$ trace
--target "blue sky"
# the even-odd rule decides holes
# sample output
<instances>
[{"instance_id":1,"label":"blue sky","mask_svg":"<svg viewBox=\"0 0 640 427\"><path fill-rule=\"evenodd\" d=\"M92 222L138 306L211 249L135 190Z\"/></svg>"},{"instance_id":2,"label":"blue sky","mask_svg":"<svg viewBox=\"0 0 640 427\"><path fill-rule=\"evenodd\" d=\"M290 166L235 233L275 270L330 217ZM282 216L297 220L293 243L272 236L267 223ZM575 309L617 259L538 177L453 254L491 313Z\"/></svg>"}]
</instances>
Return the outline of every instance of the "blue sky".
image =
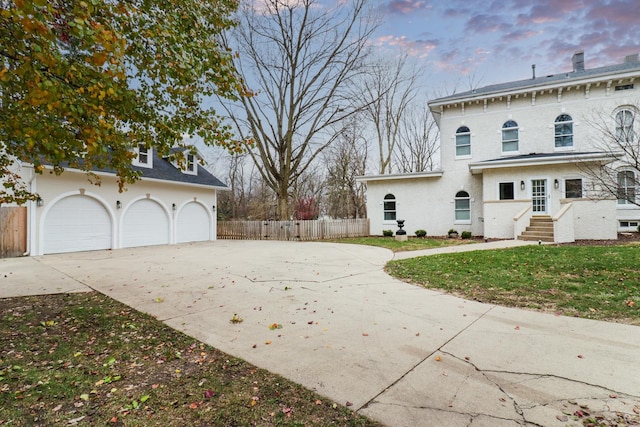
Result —
<instances>
[{"instance_id":1,"label":"blue sky","mask_svg":"<svg viewBox=\"0 0 640 427\"><path fill-rule=\"evenodd\" d=\"M585 50L585 67L590 68L622 62L624 56L640 52L640 0L422 0L373 0L383 15L383 24L376 33L374 42L378 49L394 51L403 50L416 59L426 72L430 89L441 95L445 92L469 90L471 84L482 86L495 83L531 78L531 64L536 64L536 76L571 71L571 55L578 50Z\"/></svg>"}]
</instances>

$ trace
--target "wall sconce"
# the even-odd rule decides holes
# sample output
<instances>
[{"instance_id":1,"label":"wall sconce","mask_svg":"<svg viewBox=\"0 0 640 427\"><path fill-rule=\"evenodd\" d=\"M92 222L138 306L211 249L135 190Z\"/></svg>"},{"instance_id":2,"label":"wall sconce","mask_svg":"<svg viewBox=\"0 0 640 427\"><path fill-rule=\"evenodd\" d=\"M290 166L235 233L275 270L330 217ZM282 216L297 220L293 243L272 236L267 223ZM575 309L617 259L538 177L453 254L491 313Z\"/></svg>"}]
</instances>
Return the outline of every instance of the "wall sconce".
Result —
<instances>
[{"instance_id":1,"label":"wall sconce","mask_svg":"<svg viewBox=\"0 0 640 427\"><path fill-rule=\"evenodd\" d=\"M520 186L521 190L525 190L525 182L523 181L521 181Z\"/></svg>"},{"instance_id":2,"label":"wall sconce","mask_svg":"<svg viewBox=\"0 0 640 427\"><path fill-rule=\"evenodd\" d=\"M557 189L559 188L559 183L558 179L554 179L554 188Z\"/></svg>"},{"instance_id":3,"label":"wall sconce","mask_svg":"<svg viewBox=\"0 0 640 427\"><path fill-rule=\"evenodd\" d=\"M175 203L173 203L172 206L172 210L175 211L176 211L177 207Z\"/></svg>"},{"instance_id":4,"label":"wall sconce","mask_svg":"<svg viewBox=\"0 0 640 427\"><path fill-rule=\"evenodd\" d=\"M118 201L120 200L116 201L116 207L117 209L121 209L122 205L120 201Z\"/></svg>"},{"instance_id":5,"label":"wall sconce","mask_svg":"<svg viewBox=\"0 0 640 427\"><path fill-rule=\"evenodd\" d=\"M36 204L38 207L42 207L44 203L43 199L42 198L38 196L36 200Z\"/></svg>"},{"instance_id":6,"label":"wall sconce","mask_svg":"<svg viewBox=\"0 0 640 427\"><path fill-rule=\"evenodd\" d=\"M212 207L212 211L214 211L215 213L216 207L214 204Z\"/></svg>"}]
</instances>

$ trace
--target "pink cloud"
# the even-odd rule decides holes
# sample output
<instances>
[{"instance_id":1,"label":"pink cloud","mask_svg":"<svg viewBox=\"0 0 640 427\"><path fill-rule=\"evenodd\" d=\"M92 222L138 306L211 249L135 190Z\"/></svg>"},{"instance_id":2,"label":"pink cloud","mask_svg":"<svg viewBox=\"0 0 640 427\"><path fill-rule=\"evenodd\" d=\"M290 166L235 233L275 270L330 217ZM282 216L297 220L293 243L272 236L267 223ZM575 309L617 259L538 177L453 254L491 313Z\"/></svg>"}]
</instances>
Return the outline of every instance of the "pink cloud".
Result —
<instances>
[{"instance_id":1,"label":"pink cloud","mask_svg":"<svg viewBox=\"0 0 640 427\"><path fill-rule=\"evenodd\" d=\"M390 13L399 14L409 14L414 12L418 10L424 10L432 8L426 1L422 0L390 0L388 4L382 7Z\"/></svg>"},{"instance_id":2,"label":"pink cloud","mask_svg":"<svg viewBox=\"0 0 640 427\"><path fill-rule=\"evenodd\" d=\"M426 58L432 51L438 47L440 41L434 40L412 40L404 36L385 35L378 37L376 44L380 46L385 46L397 48L398 47L405 51L408 55L420 58Z\"/></svg>"},{"instance_id":3,"label":"pink cloud","mask_svg":"<svg viewBox=\"0 0 640 427\"><path fill-rule=\"evenodd\" d=\"M472 17L467 21L466 25L467 31L472 31L478 33L485 33L492 32L505 31L509 30L512 26L505 22L501 22L501 17L497 15L479 14Z\"/></svg>"}]
</instances>

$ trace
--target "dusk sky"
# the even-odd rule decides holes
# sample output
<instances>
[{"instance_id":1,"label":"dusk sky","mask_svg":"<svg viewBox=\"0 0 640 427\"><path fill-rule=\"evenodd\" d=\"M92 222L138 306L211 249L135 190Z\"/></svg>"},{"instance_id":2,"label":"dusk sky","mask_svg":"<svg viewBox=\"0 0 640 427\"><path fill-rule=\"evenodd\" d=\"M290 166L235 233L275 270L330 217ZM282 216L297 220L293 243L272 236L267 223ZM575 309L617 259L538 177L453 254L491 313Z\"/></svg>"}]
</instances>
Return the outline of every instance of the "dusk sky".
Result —
<instances>
[{"instance_id":1,"label":"dusk sky","mask_svg":"<svg viewBox=\"0 0 640 427\"><path fill-rule=\"evenodd\" d=\"M620 63L624 56L640 52L640 0L437 0L378 0L380 10L384 15L383 25L376 34L375 43L381 48L402 49L418 60L425 69L429 88L442 94L442 89L432 88L434 84L444 85L449 93L455 86L458 92L468 90L472 79L474 86L531 78L531 64L536 64L536 76L571 71L571 55L578 50L585 50L585 66L589 68Z\"/></svg>"}]
</instances>

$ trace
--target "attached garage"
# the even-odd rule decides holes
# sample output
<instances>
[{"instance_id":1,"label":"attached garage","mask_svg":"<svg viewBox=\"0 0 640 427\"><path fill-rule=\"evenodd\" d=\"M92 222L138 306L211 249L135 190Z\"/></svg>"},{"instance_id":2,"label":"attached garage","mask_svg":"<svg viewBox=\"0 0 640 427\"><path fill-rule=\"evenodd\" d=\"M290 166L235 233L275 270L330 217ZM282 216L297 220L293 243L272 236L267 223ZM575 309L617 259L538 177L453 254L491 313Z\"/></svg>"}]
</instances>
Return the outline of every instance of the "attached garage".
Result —
<instances>
[{"instance_id":1,"label":"attached garage","mask_svg":"<svg viewBox=\"0 0 640 427\"><path fill-rule=\"evenodd\" d=\"M130 247L145 246L169 244L170 228L169 218L166 212L160 204L151 199L142 199L135 202L124 214L122 229L122 247Z\"/></svg>"},{"instance_id":2,"label":"attached garage","mask_svg":"<svg viewBox=\"0 0 640 427\"><path fill-rule=\"evenodd\" d=\"M177 221L177 243L200 241L206 241L210 239L211 225L211 219L205 207L197 202L190 202L180 210Z\"/></svg>"},{"instance_id":3,"label":"attached garage","mask_svg":"<svg viewBox=\"0 0 640 427\"><path fill-rule=\"evenodd\" d=\"M45 217L43 235L43 253L48 254L108 249L112 248L112 222L109 214L101 202L91 197L83 195L73 195L57 201L50 209Z\"/></svg>"}]
</instances>

